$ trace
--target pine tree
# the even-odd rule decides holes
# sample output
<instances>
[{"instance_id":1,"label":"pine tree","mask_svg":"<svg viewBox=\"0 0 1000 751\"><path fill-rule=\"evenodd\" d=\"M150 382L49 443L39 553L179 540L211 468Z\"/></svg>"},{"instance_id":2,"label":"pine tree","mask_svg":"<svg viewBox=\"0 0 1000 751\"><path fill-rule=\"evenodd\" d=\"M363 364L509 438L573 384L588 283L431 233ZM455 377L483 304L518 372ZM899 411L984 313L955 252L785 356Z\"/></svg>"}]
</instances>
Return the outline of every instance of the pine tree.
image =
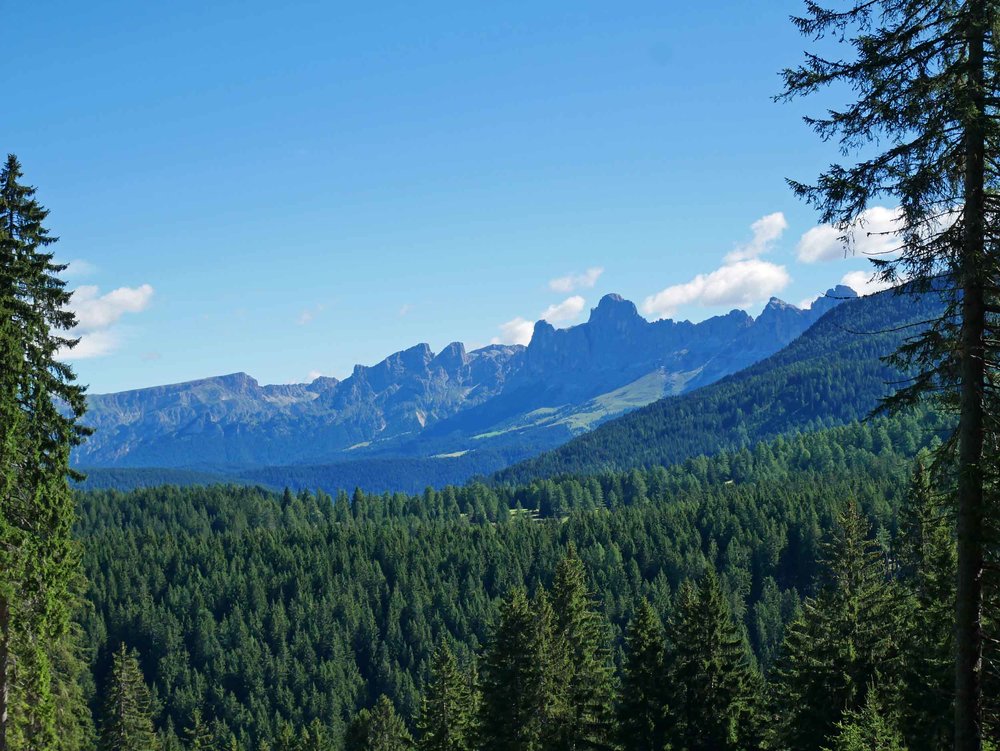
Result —
<instances>
[{"instance_id":1,"label":"pine tree","mask_svg":"<svg viewBox=\"0 0 1000 751\"><path fill-rule=\"evenodd\" d=\"M475 711L473 689L462 674L446 640L442 639L434 653L431 678L424 692L418 725L419 739L417 746L422 751L472 751L475 735Z\"/></svg>"},{"instance_id":2,"label":"pine tree","mask_svg":"<svg viewBox=\"0 0 1000 751\"><path fill-rule=\"evenodd\" d=\"M671 748L680 751L734 751L751 747L756 739L758 682L751 666L747 648L732 617L729 606L713 571L708 571L697 586L688 581L681 584L668 635L667 675L668 739Z\"/></svg>"},{"instance_id":3,"label":"pine tree","mask_svg":"<svg viewBox=\"0 0 1000 751\"><path fill-rule=\"evenodd\" d=\"M136 653L127 651L122 643L119 649L114 655L112 668L106 692L104 714L100 742L101 751L156 751L159 746L153 725L151 701L149 691L144 681Z\"/></svg>"},{"instance_id":4,"label":"pine tree","mask_svg":"<svg viewBox=\"0 0 1000 751\"><path fill-rule=\"evenodd\" d=\"M538 588L530 606L534 617L534 632L536 685L531 697L532 705L530 709L538 747L545 749L556 749L564 747L570 735L568 728L573 719L571 684L569 678L572 672L572 657L568 642L558 627L557 618L551 599L543 588Z\"/></svg>"},{"instance_id":5,"label":"pine tree","mask_svg":"<svg viewBox=\"0 0 1000 751\"><path fill-rule=\"evenodd\" d=\"M283 720L279 724L278 730L274 745L275 751L299 751L300 738L291 723ZM352 738L353 744L349 747L362 749L367 741L367 734L369 711L365 709L358 713L355 719L356 724ZM200 714L198 711L195 724L202 725Z\"/></svg>"},{"instance_id":6,"label":"pine tree","mask_svg":"<svg viewBox=\"0 0 1000 751\"><path fill-rule=\"evenodd\" d=\"M194 708L188 726L184 729L183 736L185 746L188 751L211 751L216 747L215 738L208 723L204 719L200 708Z\"/></svg>"},{"instance_id":7,"label":"pine tree","mask_svg":"<svg viewBox=\"0 0 1000 751\"><path fill-rule=\"evenodd\" d=\"M66 267L56 264L47 248L56 241L43 226L48 212L35 200L35 189L19 183L23 173L13 154L0 169L0 368L0 492L0 652L0 751L7 751L14 739L24 748L51 748L58 745L62 720L75 726L87 712L83 706L57 712L55 696L69 694L57 685L61 673L53 668L53 655L70 636L70 621L81 592L76 547L72 537L75 504L67 482L70 449L81 441L87 432L78 422L84 411L83 388L73 383L73 370L57 359L57 354L75 343L60 334L76 325L68 305L70 296L58 274Z\"/></svg>"},{"instance_id":8,"label":"pine tree","mask_svg":"<svg viewBox=\"0 0 1000 751\"><path fill-rule=\"evenodd\" d=\"M598 611L587 586L585 568L574 547L571 543L567 553L557 567L552 594L552 605L555 615L555 633L566 649L567 671L564 682L568 712L560 744L567 751L607 747L614 737L614 667L611 656L608 624Z\"/></svg>"},{"instance_id":9,"label":"pine tree","mask_svg":"<svg viewBox=\"0 0 1000 751\"><path fill-rule=\"evenodd\" d=\"M302 751L332 751L333 746L331 742L326 727L318 719L314 719L309 725L303 727L300 735L299 748Z\"/></svg>"},{"instance_id":10,"label":"pine tree","mask_svg":"<svg viewBox=\"0 0 1000 751\"><path fill-rule=\"evenodd\" d=\"M865 702L861 708L847 712L843 720L837 723L832 745L823 751L907 751L893 714L880 704L877 690L873 687L867 692Z\"/></svg>"},{"instance_id":11,"label":"pine tree","mask_svg":"<svg viewBox=\"0 0 1000 751\"><path fill-rule=\"evenodd\" d=\"M626 654L618 710L618 736L621 747L634 751L662 751L665 743L666 709L665 704L666 687L664 678L665 666L665 639L662 624L647 600L642 599L629 627L626 639Z\"/></svg>"},{"instance_id":12,"label":"pine tree","mask_svg":"<svg viewBox=\"0 0 1000 751\"><path fill-rule=\"evenodd\" d=\"M551 704L558 701L558 696L547 694L546 689L554 676L544 663L551 661L550 639L551 617L545 615L545 604L536 598L536 606L542 605L542 619L536 617L523 589L514 590L501 607L500 619L483 660L479 747L485 751L537 751L546 747L545 740L550 733L552 711Z\"/></svg>"},{"instance_id":13,"label":"pine tree","mask_svg":"<svg viewBox=\"0 0 1000 751\"><path fill-rule=\"evenodd\" d=\"M368 716L365 731L365 745L358 747L360 751L405 751L412 748L414 744L405 724L398 714L391 700L386 695L381 695Z\"/></svg>"},{"instance_id":14,"label":"pine tree","mask_svg":"<svg viewBox=\"0 0 1000 751\"><path fill-rule=\"evenodd\" d=\"M925 455L917 460L907 504L903 507L898 549L901 585L906 594L906 616L908 637L903 640L904 682L902 701L903 727L911 751L930 751L947 746L951 729L951 662L955 643L951 615L954 593L955 551L950 515L932 489Z\"/></svg>"},{"instance_id":15,"label":"pine tree","mask_svg":"<svg viewBox=\"0 0 1000 751\"><path fill-rule=\"evenodd\" d=\"M983 577L988 525L987 490L1000 448L996 382L1000 341L1000 255L995 228L1000 224L1000 123L995 96L1000 87L998 36L1000 5L996 0L962 0L928 3L917 0L855 0L833 10L808 0L806 16L795 20L802 33L815 40L827 35L851 50L843 59L808 53L805 64L785 72L786 97L812 93L831 84L856 93L856 101L809 122L824 139L838 139L846 152L866 155L854 164L831 166L813 186L793 183L796 192L820 208L823 219L849 234L871 205L889 195L899 201L898 252L875 259L880 277L889 282L907 281L909 290L942 295L948 303L946 312L901 348L895 363L912 368L914 380L888 403L890 408L904 407L925 398L938 399L958 414L958 427L943 451L957 459L957 536L955 688L955 751L978 751L982 746Z\"/></svg>"},{"instance_id":16,"label":"pine tree","mask_svg":"<svg viewBox=\"0 0 1000 751\"><path fill-rule=\"evenodd\" d=\"M869 536L869 524L855 503L849 503L840 517L832 539L823 545L823 573L815 597L806 599L800 619L790 624L773 677L774 718L769 735L773 746L807 751L819 748L832 734L845 713L862 707L867 689L881 675L883 685L895 685L900 681L901 667L899 640L902 631L899 594L889 581L884 558L876 543Z\"/></svg>"}]
</instances>

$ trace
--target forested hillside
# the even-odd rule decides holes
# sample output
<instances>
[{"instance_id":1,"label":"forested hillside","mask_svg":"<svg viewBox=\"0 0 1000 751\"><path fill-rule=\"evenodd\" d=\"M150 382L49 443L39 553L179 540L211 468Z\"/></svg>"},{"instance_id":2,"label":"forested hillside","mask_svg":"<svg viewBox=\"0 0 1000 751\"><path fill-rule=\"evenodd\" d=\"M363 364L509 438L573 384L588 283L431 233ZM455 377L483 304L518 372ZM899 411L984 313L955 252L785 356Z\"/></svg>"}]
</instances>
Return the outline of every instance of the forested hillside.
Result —
<instances>
[{"instance_id":1,"label":"forested hillside","mask_svg":"<svg viewBox=\"0 0 1000 751\"><path fill-rule=\"evenodd\" d=\"M942 311L943 304L935 293L917 296L887 292L841 304L788 346L771 357L739 373L691 393L662 400L606 424L554 450L500 472L497 477L503 482L526 482L530 478L671 464L699 454L746 446L781 435L818 429L865 418L904 376L881 361Z\"/></svg>"},{"instance_id":2,"label":"forested hillside","mask_svg":"<svg viewBox=\"0 0 1000 751\"><path fill-rule=\"evenodd\" d=\"M670 620L681 583L716 571L724 601L752 648L754 665L770 674L787 624L799 614L803 596L814 591L822 542L849 500L856 500L874 523L883 556L892 551L915 453L935 442L945 426L932 413L848 426L688 461L677 467L538 481L514 488L473 485L411 496L277 494L242 487L161 488L125 493L109 491L80 494L80 530L92 606L82 620L95 671L95 712L108 684L112 654L123 644L136 650L156 701L155 721L170 749L196 715L220 745L234 738L245 748L318 724L338 749L352 717L384 694L414 731L435 646L443 640L466 666L490 644L503 599L523 586L532 594L550 585L570 542L575 546L608 627L614 665L622 668L625 626L645 597L659 618Z\"/></svg>"},{"instance_id":3,"label":"forested hillside","mask_svg":"<svg viewBox=\"0 0 1000 751\"><path fill-rule=\"evenodd\" d=\"M417 494L428 486L439 488L465 483L471 477L490 474L540 451L543 447L533 447L526 440L520 447L506 451L480 451L456 456L372 458L344 461L333 464L268 466L253 468L233 468L227 471L214 471L166 468L87 468L84 479L76 486L88 490L114 489L125 490L169 484L182 486L216 484L236 484L259 485L276 491L288 487L294 490L323 488L329 489L362 487L370 492L398 491Z\"/></svg>"}]
</instances>

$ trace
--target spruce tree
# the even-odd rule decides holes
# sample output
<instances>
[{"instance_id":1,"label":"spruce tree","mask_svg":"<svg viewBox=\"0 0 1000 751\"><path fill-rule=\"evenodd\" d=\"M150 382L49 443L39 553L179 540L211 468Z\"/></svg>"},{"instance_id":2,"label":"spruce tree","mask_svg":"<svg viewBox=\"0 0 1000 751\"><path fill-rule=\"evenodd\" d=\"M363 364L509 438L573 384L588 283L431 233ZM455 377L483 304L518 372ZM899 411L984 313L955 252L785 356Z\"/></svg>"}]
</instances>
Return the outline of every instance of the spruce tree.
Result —
<instances>
[{"instance_id":1,"label":"spruce tree","mask_svg":"<svg viewBox=\"0 0 1000 751\"><path fill-rule=\"evenodd\" d=\"M67 693L57 685L61 673L53 668L53 655L70 636L70 619L79 600L80 584L76 549L72 536L74 501L68 485L70 451L88 432L78 422L84 411L83 389L75 384L72 369L57 359L58 353L76 343L63 335L76 324L68 307L70 296L58 274L66 267L56 264L47 248L56 241L43 226L48 213L35 199L35 189L23 184L19 161L10 154L0 172L0 333L0 461L0 621L0 751L7 751L14 741L26 748L52 748L58 746L62 720L77 724L87 710L81 706L57 712L55 696Z\"/></svg>"},{"instance_id":2,"label":"spruce tree","mask_svg":"<svg viewBox=\"0 0 1000 751\"><path fill-rule=\"evenodd\" d=\"M399 716L391 700L383 694L379 697L367 718L364 745L358 747L360 751L404 751L413 748L414 744L405 723Z\"/></svg>"},{"instance_id":3,"label":"spruce tree","mask_svg":"<svg viewBox=\"0 0 1000 751\"><path fill-rule=\"evenodd\" d=\"M663 751L665 741L666 708L665 704L666 686L665 675L665 639L662 623L647 600L642 599L635 615L629 626L626 638L625 661L618 708L618 738L621 747L633 751Z\"/></svg>"},{"instance_id":4,"label":"spruce tree","mask_svg":"<svg viewBox=\"0 0 1000 751\"><path fill-rule=\"evenodd\" d=\"M332 751L333 745L331 742L327 728L318 719L314 719L309 725L303 727L300 734L299 747L300 751Z\"/></svg>"},{"instance_id":5,"label":"spruce tree","mask_svg":"<svg viewBox=\"0 0 1000 751\"><path fill-rule=\"evenodd\" d=\"M668 712L667 737L670 748L680 751L724 751L750 748L756 742L758 681L750 663L749 654L715 574L709 570L696 586L687 580L679 589L668 635L667 675L668 691L667 700Z\"/></svg>"},{"instance_id":6,"label":"spruce tree","mask_svg":"<svg viewBox=\"0 0 1000 751\"><path fill-rule=\"evenodd\" d=\"M417 746L422 751L471 751L475 738L475 705L472 687L460 670L446 640L442 639L434 653L431 677L423 696L418 728L419 738Z\"/></svg>"},{"instance_id":7,"label":"spruce tree","mask_svg":"<svg viewBox=\"0 0 1000 751\"><path fill-rule=\"evenodd\" d=\"M899 202L898 251L875 259L880 277L890 283L906 281L908 290L942 295L948 304L945 313L901 348L895 363L912 368L913 380L888 403L894 409L927 398L937 399L958 415L957 429L943 449L957 464L957 562L955 612L955 751L979 751L982 745L983 617L983 581L989 515L987 492L1000 450L996 383L1000 349L1000 262L996 228L1000 223L1000 120L998 116L1000 3L995 0L958 0L929 3L918 0L853 0L835 9L807 0L805 16L794 20L802 33L813 39L832 36L832 48L849 50L838 55L808 54L802 66L785 71L785 97L809 94L833 84L855 93L855 100L818 118L807 119L824 140L838 139L845 154L860 155L852 164L831 166L814 185L792 183L796 192L821 209L822 219L848 234L874 203L887 198Z\"/></svg>"},{"instance_id":8,"label":"spruce tree","mask_svg":"<svg viewBox=\"0 0 1000 751\"><path fill-rule=\"evenodd\" d=\"M859 709L848 711L843 720L837 723L834 737L830 746L824 748L824 751L908 751L898 727L898 722L895 714L880 703L878 691L873 687L867 692L864 704Z\"/></svg>"},{"instance_id":9,"label":"spruce tree","mask_svg":"<svg viewBox=\"0 0 1000 751\"><path fill-rule=\"evenodd\" d=\"M216 747L215 738L209 725L205 720L200 709L196 707L193 711L190 721L183 733L185 747L190 751L211 751Z\"/></svg>"},{"instance_id":10,"label":"spruce tree","mask_svg":"<svg viewBox=\"0 0 1000 751\"><path fill-rule=\"evenodd\" d=\"M904 730L911 751L931 751L948 745L952 726L951 659L955 648L951 614L954 595L955 547L950 516L940 497L932 491L926 456L920 456L916 464L908 498L902 512L898 549L901 586L906 595L905 603L907 636L902 643L904 664L901 726Z\"/></svg>"},{"instance_id":11,"label":"spruce tree","mask_svg":"<svg viewBox=\"0 0 1000 751\"><path fill-rule=\"evenodd\" d=\"M564 652L558 645L553 645L554 618L544 592L539 592L532 607L524 590L519 588L514 590L501 607L500 619L484 657L481 675L482 689L479 717L479 747L484 751L536 751L553 746L563 725L564 688L557 684L563 673L555 666L562 665Z\"/></svg>"},{"instance_id":12,"label":"spruce tree","mask_svg":"<svg viewBox=\"0 0 1000 751\"><path fill-rule=\"evenodd\" d=\"M807 751L820 748L832 734L845 713L862 707L868 687L880 677L884 685L896 686L901 678L900 644L902 630L899 594L888 578L884 557L876 543L869 536L869 524L855 503L850 502L840 517L831 539L823 544L823 571L815 597L806 599L800 618L790 624L773 675L773 722L768 733L773 746Z\"/></svg>"},{"instance_id":13,"label":"spruce tree","mask_svg":"<svg viewBox=\"0 0 1000 751\"><path fill-rule=\"evenodd\" d=\"M551 600L544 588L538 588L530 606L534 617L534 628L536 685L532 697L533 726L538 746L544 749L556 749L564 747L570 735L568 727L574 716L571 705L571 684L569 679L572 669L569 645L563 634L558 630L557 617Z\"/></svg>"},{"instance_id":14,"label":"spruce tree","mask_svg":"<svg viewBox=\"0 0 1000 751\"><path fill-rule=\"evenodd\" d=\"M562 733L561 747L571 751L579 749L605 748L614 739L614 700L615 694L614 669L610 648L609 626L597 607L587 586L585 568L574 547L571 543L566 555L557 567L552 592L552 605L555 616L555 634L566 650L567 671L562 684L565 688L568 713Z\"/></svg>"},{"instance_id":15,"label":"spruce tree","mask_svg":"<svg viewBox=\"0 0 1000 751\"><path fill-rule=\"evenodd\" d=\"M136 653L127 651L122 643L119 650L115 652L109 682L105 690L104 713L100 741L101 751L155 751L160 746L153 726L150 693L144 681Z\"/></svg>"}]
</instances>

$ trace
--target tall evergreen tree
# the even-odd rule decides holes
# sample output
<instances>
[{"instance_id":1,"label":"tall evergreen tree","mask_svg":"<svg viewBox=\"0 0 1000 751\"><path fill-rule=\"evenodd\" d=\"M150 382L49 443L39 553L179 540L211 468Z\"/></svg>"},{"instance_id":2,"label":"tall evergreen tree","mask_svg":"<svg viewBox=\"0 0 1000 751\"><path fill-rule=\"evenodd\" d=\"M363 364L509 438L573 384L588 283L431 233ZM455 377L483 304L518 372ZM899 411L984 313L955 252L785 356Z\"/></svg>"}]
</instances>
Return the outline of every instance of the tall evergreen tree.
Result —
<instances>
[{"instance_id":1,"label":"tall evergreen tree","mask_svg":"<svg viewBox=\"0 0 1000 751\"><path fill-rule=\"evenodd\" d=\"M814 39L829 34L852 50L843 59L809 53L801 67L785 71L786 97L814 92L834 83L857 93L857 100L820 118L808 120L824 139L839 139L846 153L865 153L855 164L833 166L812 186L793 182L796 192L820 208L823 219L848 233L874 202L889 197L899 201L898 254L875 259L880 277L889 282L908 280L910 290L940 292L949 303L945 314L899 351L898 362L916 368L915 380L889 403L896 408L939 393L958 414L958 427L947 449L954 449L957 462L957 537L955 694L955 751L979 751L982 744L983 577L985 558L988 479L1000 449L996 386L1000 324L1000 235L1000 120L998 116L1000 3L995 0L959 0L929 3L918 0L852 0L843 8L829 8L808 0L806 15L795 20L801 32Z\"/></svg>"},{"instance_id":2,"label":"tall evergreen tree","mask_svg":"<svg viewBox=\"0 0 1000 751\"><path fill-rule=\"evenodd\" d=\"M614 667L611 656L608 624L597 608L588 587L583 563L571 542L566 555L557 567L552 592L552 605L555 615L555 633L566 651L567 671L564 682L568 713L562 733L562 747L570 751L607 747L614 737Z\"/></svg>"},{"instance_id":3,"label":"tall evergreen tree","mask_svg":"<svg viewBox=\"0 0 1000 751\"><path fill-rule=\"evenodd\" d=\"M747 648L732 617L729 607L715 573L708 571L697 586L687 580L679 589L668 633L668 726L667 735L669 747L678 751L734 751L753 747L757 733L757 698L760 687L749 660Z\"/></svg>"},{"instance_id":4,"label":"tall evergreen tree","mask_svg":"<svg viewBox=\"0 0 1000 751\"><path fill-rule=\"evenodd\" d=\"M458 664L446 641L442 639L434 653L431 678L424 692L418 728L419 738L417 746L422 751L471 751L475 740L476 723L474 688L459 669Z\"/></svg>"},{"instance_id":5,"label":"tall evergreen tree","mask_svg":"<svg viewBox=\"0 0 1000 751\"><path fill-rule=\"evenodd\" d=\"M299 747L302 751L331 751L334 747L329 736L327 729L318 719L314 719L309 725L303 727L300 734Z\"/></svg>"},{"instance_id":6,"label":"tall evergreen tree","mask_svg":"<svg viewBox=\"0 0 1000 751\"><path fill-rule=\"evenodd\" d=\"M145 683L135 652L128 652L123 643L114 655L112 668L106 694L100 742L101 751L156 751L159 746L153 725L150 693Z\"/></svg>"},{"instance_id":7,"label":"tall evergreen tree","mask_svg":"<svg viewBox=\"0 0 1000 751\"><path fill-rule=\"evenodd\" d=\"M70 296L58 275L65 267L55 263L48 247L55 242L43 225L48 213L35 199L35 189L22 183L20 162L11 154L0 171L0 358L0 417L0 460L0 600L0 751L7 751L13 739L26 748L48 748L58 745L60 715L55 706L60 673L52 669L53 654L69 636L70 619L79 598L79 569L72 533L74 502L68 484L70 450L87 432L78 422L84 410L83 388L75 384L72 369L57 359L58 353L76 343L63 335L76 324L68 305ZM83 714L83 706L72 710Z\"/></svg>"},{"instance_id":8,"label":"tall evergreen tree","mask_svg":"<svg viewBox=\"0 0 1000 751\"><path fill-rule=\"evenodd\" d=\"M500 619L483 660L479 731L479 747L485 751L537 751L552 747L562 726L565 688L557 684L563 673L555 667L561 663L562 648L553 644L553 618L550 604L542 591L536 596L533 608L522 588L514 590L501 607Z\"/></svg>"},{"instance_id":9,"label":"tall evergreen tree","mask_svg":"<svg viewBox=\"0 0 1000 751\"><path fill-rule=\"evenodd\" d=\"M899 596L888 579L884 556L869 534L869 524L855 503L850 502L841 516L833 537L823 545L823 572L815 597L805 600L801 617L789 626L773 679L775 705L769 735L773 746L807 751L818 748L830 738L845 713L862 707L867 690L880 676L886 685L897 685L901 674Z\"/></svg>"},{"instance_id":10,"label":"tall evergreen tree","mask_svg":"<svg viewBox=\"0 0 1000 751\"><path fill-rule=\"evenodd\" d=\"M360 751L406 751L414 747L413 740L403 720L398 714L391 700L386 695L381 695L371 710L365 713L360 727L355 729L352 734L354 742L349 744L350 748Z\"/></svg>"},{"instance_id":11,"label":"tall evergreen tree","mask_svg":"<svg viewBox=\"0 0 1000 751\"><path fill-rule=\"evenodd\" d=\"M626 640L625 661L618 708L618 735L620 746L631 751L663 751L665 742L666 711L665 702L666 691L665 670L665 639L662 623L647 600L642 599L628 630Z\"/></svg>"},{"instance_id":12,"label":"tall evergreen tree","mask_svg":"<svg viewBox=\"0 0 1000 751\"><path fill-rule=\"evenodd\" d=\"M185 747L190 751L212 751L216 748L215 737L208 722L205 721L200 708L196 707L192 713L190 721L183 733Z\"/></svg>"},{"instance_id":13,"label":"tall evergreen tree","mask_svg":"<svg viewBox=\"0 0 1000 751\"><path fill-rule=\"evenodd\" d=\"M895 712L890 710L880 702L878 690L873 687L866 694L865 702L859 709L847 711L843 720L836 724L836 732L830 746L823 751L908 751L898 727L898 718Z\"/></svg>"},{"instance_id":14,"label":"tall evergreen tree","mask_svg":"<svg viewBox=\"0 0 1000 751\"><path fill-rule=\"evenodd\" d=\"M950 515L941 498L934 494L926 465L927 457L921 456L917 461L907 503L902 510L898 550L902 588L906 594L906 616L908 636L903 642L904 669L902 703L903 728L911 751L930 751L948 746L951 732L951 663L954 647L954 634L951 615L954 596L955 548Z\"/></svg>"}]
</instances>

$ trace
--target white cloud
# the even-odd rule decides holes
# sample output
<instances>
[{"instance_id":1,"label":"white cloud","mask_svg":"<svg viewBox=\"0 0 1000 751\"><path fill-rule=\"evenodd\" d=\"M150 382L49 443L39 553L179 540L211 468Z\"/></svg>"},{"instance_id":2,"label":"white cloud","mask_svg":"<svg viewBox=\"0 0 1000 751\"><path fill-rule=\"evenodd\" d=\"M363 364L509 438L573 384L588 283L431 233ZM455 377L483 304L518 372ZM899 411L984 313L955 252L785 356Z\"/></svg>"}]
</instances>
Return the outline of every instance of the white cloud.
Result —
<instances>
[{"instance_id":1,"label":"white cloud","mask_svg":"<svg viewBox=\"0 0 1000 751\"><path fill-rule=\"evenodd\" d=\"M855 271L845 274L841 280L841 284L848 286L855 290L860 295L867 295L887 289L891 286L883 281L874 279L872 272L864 271Z\"/></svg>"},{"instance_id":2,"label":"white cloud","mask_svg":"<svg viewBox=\"0 0 1000 751\"><path fill-rule=\"evenodd\" d=\"M307 376L306 382L311 383L317 379L323 376L322 372L318 370L310 370Z\"/></svg>"},{"instance_id":3,"label":"white cloud","mask_svg":"<svg viewBox=\"0 0 1000 751\"><path fill-rule=\"evenodd\" d=\"M902 227L900 220L902 215L899 208L889 208L876 206L864 211L856 222L845 230L829 225L820 225L809 230L801 236L797 248L798 260L805 263L813 263L849 257L852 253L878 257L889 257L897 251L900 243L897 233ZM845 234L852 239L850 246L846 245L841 237Z\"/></svg>"},{"instance_id":4,"label":"white cloud","mask_svg":"<svg viewBox=\"0 0 1000 751\"><path fill-rule=\"evenodd\" d=\"M491 344L519 344L526 345L530 342L535 324L521 317L517 317L509 321L500 325L499 328L501 332L500 336L491 338Z\"/></svg>"},{"instance_id":5,"label":"white cloud","mask_svg":"<svg viewBox=\"0 0 1000 751\"><path fill-rule=\"evenodd\" d=\"M502 334L491 339L490 344L517 344L526 345L530 343L534 329L534 322L519 316L498 326ZM559 303L552 304L539 314L538 318L554 325L571 321L577 318L584 309L587 301L581 296L576 295L568 298Z\"/></svg>"},{"instance_id":6,"label":"white cloud","mask_svg":"<svg viewBox=\"0 0 1000 751\"><path fill-rule=\"evenodd\" d=\"M770 251L788 226L788 222L782 212L776 212L760 218L751 225L752 238L748 243L738 246L725 257L724 261L727 265L755 258Z\"/></svg>"},{"instance_id":7,"label":"white cloud","mask_svg":"<svg viewBox=\"0 0 1000 751\"><path fill-rule=\"evenodd\" d=\"M121 287L101 296L98 286L89 285L78 287L72 294L70 305L77 317L77 331L90 332L100 329L104 329L116 323L125 313L137 313L146 309L151 301L154 293L153 287L147 283L135 288Z\"/></svg>"},{"instance_id":8,"label":"white cloud","mask_svg":"<svg viewBox=\"0 0 1000 751\"><path fill-rule=\"evenodd\" d=\"M412 311L413 307L411 304L407 303L401 306L398 312L399 317L403 317Z\"/></svg>"},{"instance_id":9,"label":"white cloud","mask_svg":"<svg viewBox=\"0 0 1000 751\"><path fill-rule=\"evenodd\" d=\"M791 280L785 267L757 259L750 259L722 266L709 274L700 274L687 283L671 286L645 299L643 307L644 313L660 318L672 316L680 306L690 304L706 306L729 305L749 305L768 298L785 287Z\"/></svg>"},{"instance_id":10,"label":"white cloud","mask_svg":"<svg viewBox=\"0 0 1000 751\"><path fill-rule=\"evenodd\" d=\"M120 345L120 335L114 330L100 330L76 335L80 337L77 345L71 350L60 350L58 358L68 360L79 360L100 357L114 352Z\"/></svg>"},{"instance_id":11,"label":"white cloud","mask_svg":"<svg viewBox=\"0 0 1000 751\"><path fill-rule=\"evenodd\" d=\"M550 280L549 287L554 291L564 293L569 293L579 289L588 289L593 288L604 271L603 267L592 267L581 273L572 273Z\"/></svg>"},{"instance_id":12,"label":"white cloud","mask_svg":"<svg viewBox=\"0 0 1000 751\"><path fill-rule=\"evenodd\" d=\"M154 290L148 283L134 288L122 287L101 295L98 287L90 285L80 287L73 291L69 307L76 313L77 325L67 335L81 340L73 350L61 350L58 355L61 359L74 360L103 356L117 349L121 342L120 332L114 327L125 314L143 312L152 301Z\"/></svg>"},{"instance_id":13,"label":"white cloud","mask_svg":"<svg viewBox=\"0 0 1000 751\"><path fill-rule=\"evenodd\" d=\"M550 305L539 317L553 324L570 321L576 319L583 310L586 303L584 298L578 295L567 298L561 303Z\"/></svg>"}]
</instances>

